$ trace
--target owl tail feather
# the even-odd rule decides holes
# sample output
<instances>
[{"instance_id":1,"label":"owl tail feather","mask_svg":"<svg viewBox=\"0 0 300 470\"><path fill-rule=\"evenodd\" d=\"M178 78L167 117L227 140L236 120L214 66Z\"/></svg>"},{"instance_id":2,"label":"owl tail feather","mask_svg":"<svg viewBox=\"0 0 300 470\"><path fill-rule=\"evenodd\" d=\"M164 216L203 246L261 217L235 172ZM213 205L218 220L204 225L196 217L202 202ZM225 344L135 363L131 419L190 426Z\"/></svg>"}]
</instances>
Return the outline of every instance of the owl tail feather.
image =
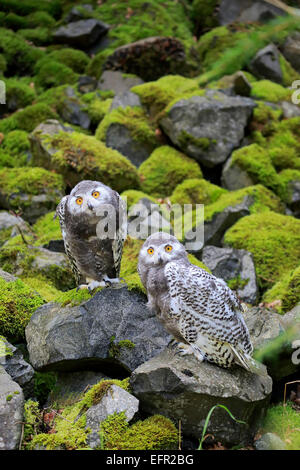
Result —
<instances>
[{"instance_id":1,"label":"owl tail feather","mask_svg":"<svg viewBox=\"0 0 300 470\"><path fill-rule=\"evenodd\" d=\"M236 362L237 363L245 369L250 372L260 376L267 376L267 370L265 366L254 359L248 354L238 348L236 348L231 345L231 348L235 356Z\"/></svg>"}]
</instances>

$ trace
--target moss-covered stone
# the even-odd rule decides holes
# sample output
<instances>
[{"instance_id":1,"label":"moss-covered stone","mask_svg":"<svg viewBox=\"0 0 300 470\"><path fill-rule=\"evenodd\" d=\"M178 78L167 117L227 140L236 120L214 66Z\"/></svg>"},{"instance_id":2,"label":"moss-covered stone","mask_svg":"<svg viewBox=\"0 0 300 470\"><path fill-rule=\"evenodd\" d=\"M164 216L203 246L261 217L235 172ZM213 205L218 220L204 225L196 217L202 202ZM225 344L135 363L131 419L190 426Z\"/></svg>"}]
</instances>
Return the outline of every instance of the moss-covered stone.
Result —
<instances>
[{"instance_id":1,"label":"moss-covered stone","mask_svg":"<svg viewBox=\"0 0 300 470\"><path fill-rule=\"evenodd\" d=\"M19 29L18 32L19 36L23 38L27 41L29 41L37 46L43 46L52 43L52 39L51 32L48 27L37 27L33 28Z\"/></svg>"},{"instance_id":2,"label":"moss-covered stone","mask_svg":"<svg viewBox=\"0 0 300 470\"><path fill-rule=\"evenodd\" d=\"M52 60L47 57L45 57L36 64L35 69L36 73L35 80L35 85L40 89L45 89L62 85L67 84L74 84L78 78L78 74L74 72L71 68L63 63L61 63L52 59Z\"/></svg>"},{"instance_id":3,"label":"moss-covered stone","mask_svg":"<svg viewBox=\"0 0 300 470\"><path fill-rule=\"evenodd\" d=\"M29 143L28 134L24 131L19 130L15 130L10 132L6 134L0 146L0 168L8 167L9 168L24 166L26 165L28 158L28 153L30 145Z\"/></svg>"},{"instance_id":4,"label":"moss-covered stone","mask_svg":"<svg viewBox=\"0 0 300 470\"><path fill-rule=\"evenodd\" d=\"M53 136L41 134L37 130L32 136L32 144L33 160L34 164L40 165L53 170L54 169L63 175L68 185L72 187L83 179L99 180L120 192L130 188L134 189L139 187L139 183L137 171L131 163L117 151L106 147L105 144L94 137L85 135L77 132L69 133L62 132Z\"/></svg>"},{"instance_id":5,"label":"moss-covered stone","mask_svg":"<svg viewBox=\"0 0 300 470\"><path fill-rule=\"evenodd\" d=\"M145 289L141 281L137 271L138 258L140 250L143 244L144 240L140 240L127 237L127 238L124 244L123 253L121 264L120 277L124 278L126 282L127 286L129 290L134 290L139 292L146 293Z\"/></svg>"},{"instance_id":6,"label":"moss-covered stone","mask_svg":"<svg viewBox=\"0 0 300 470\"><path fill-rule=\"evenodd\" d=\"M214 202L223 194L227 193L227 190L211 183L203 179L193 178L195 179L187 179L178 185L174 190L170 198L171 204L178 204L182 205L187 204L209 204Z\"/></svg>"},{"instance_id":7,"label":"moss-covered stone","mask_svg":"<svg viewBox=\"0 0 300 470\"><path fill-rule=\"evenodd\" d=\"M0 278L0 290L1 294L0 311L0 334L4 336L9 340L18 341L24 339L24 330L35 310L44 303L43 299L33 290L25 285L22 281L18 280L13 282L7 282Z\"/></svg>"},{"instance_id":8,"label":"moss-covered stone","mask_svg":"<svg viewBox=\"0 0 300 470\"><path fill-rule=\"evenodd\" d=\"M41 246L46 244L53 240L58 240L62 239L62 235L58 218L54 218L55 214L55 211L52 211L39 218L33 226L32 229L35 236L33 240L33 244L37 246Z\"/></svg>"},{"instance_id":9,"label":"moss-covered stone","mask_svg":"<svg viewBox=\"0 0 300 470\"><path fill-rule=\"evenodd\" d=\"M269 80L260 80L252 84L251 95L252 97L261 99L266 101L270 101L276 103L282 101L290 101L292 93L292 91L280 85Z\"/></svg>"},{"instance_id":10,"label":"moss-covered stone","mask_svg":"<svg viewBox=\"0 0 300 470\"><path fill-rule=\"evenodd\" d=\"M197 80L187 78L177 75L170 75L161 78L155 81L149 82L133 87L131 90L139 96L142 103L149 109L151 117L157 119L162 111L171 103L176 99L180 99L191 93L203 92L199 87Z\"/></svg>"},{"instance_id":11,"label":"moss-covered stone","mask_svg":"<svg viewBox=\"0 0 300 470\"><path fill-rule=\"evenodd\" d=\"M139 173L141 181L141 189L145 192L157 197L164 197L169 196L178 184L179 184L187 178L201 178L202 174L201 170L197 162L171 147L167 146L163 146L156 149L147 160L143 162L139 169Z\"/></svg>"},{"instance_id":12,"label":"moss-covered stone","mask_svg":"<svg viewBox=\"0 0 300 470\"><path fill-rule=\"evenodd\" d=\"M284 313L289 311L300 302L300 265L299 267L289 272L280 278L280 280L270 289L264 294L263 301L267 303L273 303L276 310L280 313ZM277 300L281 301L279 303L273 302Z\"/></svg>"},{"instance_id":13,"label":"moss-covered stone","mask_svg":"<svg viewBox=\"0 0 300 470\"><path fill-rule=\"evenodd\" d=\"M264 212L250 215L242 218L225 233L224 240L226 244L239 249L244 249L252 253L254 260L259 285L263 288L271 288L282 276L298 266L300 253L300 221L293 217L280 214L270 211Z\"/></svg>"},{"instance_id":14,"label":"moss-covered stone","mask_svg":"<svg viewBox=\"0 0 300 470\"><path fill-rule=\"evenodd\" d=\"M129 426L124 413L110 415L101 425L101 433L103 437L105 450L169 450L176 449L178 445L178 432L171 420L163 416L157 415L152 416L143 421L139 421Z\"/></svg>"},{"instance_id":15,"label":"moss-covered stone","mask_svg":"<svg viewBox=\"0 0 300 470\"><path fill-rule=\"evenodd\" d=\"M38 103L33 105L28 106L21 110L17 111L9 117L1 120L0 125L0 132L7 133L17 129L23 130L29 132L33 131L40 123L48 119L53 119L57 118L56 113L51 110L46 104L42 103Z\"/></svg>"},{"instance_id":16,"label":"moss-covered stone","mask_svg":"<svg viewBox=\"0 0 300 470\"><path fill-rule=\"evenodd\" d=\"M241 148L233 152L230 166L237 166L246 172L254 183L259 183L273 190L278 194L281 194L282 188L280 180L276 171L272 164L268 150L256 144L252 144Z\"/></svg>"},{"instance_id":17,"label":"moss-covered stone","mask_svg":"<svg viewBox=\"0 0 300 470\"><path fill-rule=\"evenodd\" d=\"M150 152L157 146L157 142L155 134L155 130L149 123L146 115L143 109L138 107L128 107L124 108L118 108L113 110L109 113L107 113L99 125L95 133L96 138L106 143L106 135L110 126L114 124L119 124L129 130L131 136L133 140L141 144L147 148L151 149Z\"/></svg>"},{"instance_id":18,"label":"moss-covered stone","mask_svg":"<svg viewBox=\"0 0 300 470\"><path fill-rule=\"evenodd\" d=\"M0 28L0 51L5 57L7 70L10 75L20 75L31 74L37 61L44 57L45 52L38 48L31 46L20 36L12 31L5 28Z\"/></svg>"},{"instance_id":19,"label":"moss-covered stone","mask_svg":"<svg viewBox=\"0 0 300 470\"><path fill-rule=\"evenodd\" d=\"M62 48L52 52L48 55L48 59L56 62L61 63L68 67L78 74L83 73L85 69L89 62L89 58L85 52L78 50L70 48Z\"/></svg>"},{"instance_id":20,"label":"moss-covered stone","mask_svg":"<svg viewBox=\"0 0 300 470\"><path fill-rule=\"evenodd\" d=\"M262 430L264 432L269 432L277 434L284 442L287 450L298 450L300 447L300 435L299 431L300 423L300 416L299 412L292 407L290 403L284 405L282 404L274 405L267 410L267 413L263 423Z\"/></svg>"},{"instance_id":21,"label":"moss-covered stone","mask_svg":"<svg viewBox=\"0 0 300 470\"><path fill-rule=\"evenodd\" d=\"M4 208L11 209L17 211L21 209L25 218L33 219L46 212L55 208L63 194L64 185L61 175L50 172L42 168L21 167L17 168L5 169L0 170L0 197L1 203ZM40 200L35 198L43 193L44 197Z\"/></svg>"},{"instance_id":22,"label":"moss-covered stone","mask_svg":"<svg viewBox=\"0 0 300 470\"><path fill-rule=\"evenodd\" d=\"M10 111L14 111L19 108L22 108L26 106L31 105L36 96L34 89L30 86L23 82L14 78L10 78L5 80L6 90L6 108Z\"/></svg>"}]
</instances>

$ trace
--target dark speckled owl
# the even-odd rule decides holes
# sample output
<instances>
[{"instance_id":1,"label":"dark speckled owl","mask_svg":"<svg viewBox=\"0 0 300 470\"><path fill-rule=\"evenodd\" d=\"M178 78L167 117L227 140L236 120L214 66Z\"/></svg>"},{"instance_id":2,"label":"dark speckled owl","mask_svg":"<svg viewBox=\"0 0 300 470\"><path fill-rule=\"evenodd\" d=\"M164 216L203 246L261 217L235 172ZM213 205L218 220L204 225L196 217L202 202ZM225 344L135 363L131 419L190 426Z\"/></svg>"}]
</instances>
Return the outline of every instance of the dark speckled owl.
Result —
<instances>
[{"instance_id":1,"label":"dark speckled owl","mask_svg":"<svg viewBox=\"0 0 300 470\"><path fill-rule=\"evenodd\" d=\"M89 290L119 282L120 267L124 240L124 226L122 222L125 211L125 206L118 193L102 183L97 181L84 180L77 184L69 194L62 199L57 207L56 214L59 218L66 251L70 261L79 288L88 288Z\"/></svg>"}]
</instances>

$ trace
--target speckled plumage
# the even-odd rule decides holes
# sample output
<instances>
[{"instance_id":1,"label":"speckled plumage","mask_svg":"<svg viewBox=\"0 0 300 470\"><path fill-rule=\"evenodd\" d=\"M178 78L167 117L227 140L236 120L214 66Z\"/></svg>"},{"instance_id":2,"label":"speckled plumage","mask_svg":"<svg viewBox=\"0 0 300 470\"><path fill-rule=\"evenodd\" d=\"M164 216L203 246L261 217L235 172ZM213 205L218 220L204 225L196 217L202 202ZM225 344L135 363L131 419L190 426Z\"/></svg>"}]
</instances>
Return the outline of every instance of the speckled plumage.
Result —
<instances>
[{"instance_id":1,"label":"speckled plumage","mask_svg":"<svg viewBox=\"0 0 300 470\"><path fill-rule=\"evenodd\" d=\"M180 350L183 355L192 353L201 361L205 359L218 365L227 368L236 362L248 370L260 373L258 364L250 357L253 349L248 330L242 315L243 308L239 300L222 279L219 279L189 262L184 246L175 237L161 233L150 236L143 245L139 255L138 272L147 291L149 307L153 309L167 330L180 344ZM166 245L171 245L172 251L166 252ZM153 255L147 252L153 248Z\"/></svg>"},{"instance_id":2,"label":"speckled plumage","mask_svg":"<svg viewBox=\"0 0 300 470\"><path fill-rule=\"evenodd\" d=\"M85 180L77 184L73 189L70 194L62 199L57 207L56 214L59 218L66 251L70 261L72 269L78 285L84 286L87 282L94 287L97 287L97 283L103 283L111 281L118 278L119 274L124 240L123 226L119 222L119 211L125 210L123 203L118 193L100 182ZM113 220L109 219L108 223L113 229L115 239L106 238L99 236L99 223L103 219L103 215L99 214L99 210L105 205L109 205L113 207L115 212L112 217L116 216ZM75 204L79 197L83 199L81 205ZM93 196L95 191L100 193L97 199ZM94 281L93 285L90 283Z\"/></svg>"}]
</instances>

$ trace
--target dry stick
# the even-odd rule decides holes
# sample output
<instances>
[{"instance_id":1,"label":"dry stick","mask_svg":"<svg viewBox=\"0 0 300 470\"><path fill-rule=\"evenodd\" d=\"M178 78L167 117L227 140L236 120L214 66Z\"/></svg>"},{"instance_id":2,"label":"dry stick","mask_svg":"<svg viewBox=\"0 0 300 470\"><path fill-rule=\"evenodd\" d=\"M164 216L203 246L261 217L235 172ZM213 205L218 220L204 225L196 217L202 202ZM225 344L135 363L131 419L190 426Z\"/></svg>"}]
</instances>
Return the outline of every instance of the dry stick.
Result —
<instances>
[{"instance_id":1,"label":"dry stick","mask_svg":"<svg viewBox=\"0 0 300 470\"><path fill-rule=\"evenodd\" d=\"M178 439L179 437L179 442L178 447L180 451L181 449L181 420L179 420L179 434Z\"/></svg>"},{"instance_id":2,"label":"dry stick","mask_svg":"<svg viewBox=\"0 0 300 470\"><path fill-rule=\"evenodd\" d=\"M19 450L21 450L23 438L24 436L24 427L25 423L24 422L20 422L22 423L21 434L19 444Z\"/></svg>"},{"instance_id":3,"label":"dry stick","mask_svg":"<svg viewBox=\"0 0 300 470\"><path fill-rule=\"evenodd\" d=\"M283 10L292 15L299 16L300 16L300 9L293 7L287 5L280 0L264 0L265 2L270 4L278 8Z\"/></svg>"}]
</instances>

